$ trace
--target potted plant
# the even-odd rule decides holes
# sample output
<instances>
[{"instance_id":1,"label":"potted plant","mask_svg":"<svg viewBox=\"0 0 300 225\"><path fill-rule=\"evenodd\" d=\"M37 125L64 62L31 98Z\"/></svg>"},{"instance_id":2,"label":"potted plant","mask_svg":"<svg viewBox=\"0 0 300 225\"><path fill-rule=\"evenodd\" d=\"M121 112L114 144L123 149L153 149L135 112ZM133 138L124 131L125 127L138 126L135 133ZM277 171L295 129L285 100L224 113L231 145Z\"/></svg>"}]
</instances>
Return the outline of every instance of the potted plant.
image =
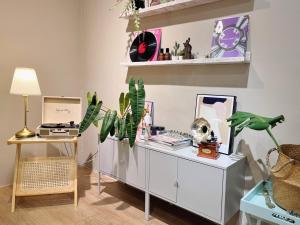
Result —
<instances>
[{"instance_id":1,"label":"potted plant","mask_svg":"<svg viewBox=\"0 0 300 225\"><path fill-rule=\"evenodd\" d=\"M300 145L280 145L270 130L275 127L278 123L282 123L285 119L283 115L272 118L265 117L246 112L235 112L227 121L231 122L230 126L235 128L235 137L246 127L255 130L259 131L264 130L268 133L274 143L276 147L270 150L267 155L267 164L270 170L272 175L273 197L275 201L280 207L298 214L300 214L300 194ZM277 160L276 165L271 168L269 161L270 154L275 151L277 151L279 155Z\"/></svg>"},{"instance_id":2,"label":"potted plant","mask_svg":"<svg viewBox=\"0 0 300 225\"><path fill-rule=\"evenodd\" d=\"M173 48L172 52L171 50L172 60L178 60L179 58L179 52L180 44L179 43L175 41L175 43L173 47Z\"/></svg>"},{"instance_id":3,"label":"potted plant","mask_svg":"<svg viewBox=\"0 0 300 225\"><path fill-rule=\"evenodd\" d=\"M138 126L143 117L145 100L145 95L144 84L142 80L137 80L137 88L135 82L132 78L129 82L129 92L126 94L122 92L119 98L119 112L116 110L110 109L104 106L101 100L98 100L97 94L92 95L89 93L87 93L87 97L88 105L85 115L80 125L79 131L82 133L88 129L91 124L98 127L99 120L102 120L102 124L99 130L100 143L104 142L109 134L112 136L116 135L120 141L124 139L124 138L128 138L130 147L133 147L134 143L135 143ZM100 117L100 113L101 111L105 112L104 118Z\"/></svg>"}]
</instances>

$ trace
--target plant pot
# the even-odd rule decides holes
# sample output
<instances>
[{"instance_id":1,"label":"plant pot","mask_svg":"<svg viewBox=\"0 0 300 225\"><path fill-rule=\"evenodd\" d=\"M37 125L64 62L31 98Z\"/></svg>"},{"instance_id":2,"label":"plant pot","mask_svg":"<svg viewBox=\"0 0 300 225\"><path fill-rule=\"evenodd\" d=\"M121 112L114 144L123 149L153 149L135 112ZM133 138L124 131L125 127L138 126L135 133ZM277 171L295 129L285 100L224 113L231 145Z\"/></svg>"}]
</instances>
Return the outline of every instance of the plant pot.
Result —
<instances>
[{"instance_id":1,"label":"plant pot","mask_svg":"<svg viewBox=\"0 0 300 225\"><path fill-rule=\"evenodd\" d=\"M179 60L179 56L176 56L172 55L172 60Z\"/></svg>"},{"instance_id":2,"label":"plant pot","mask_svg":"<svg viewBox=\"0 0 300 225\"><path fill-rule=\"evenodd\" d=\"M179 58L177 59L182 60L183 60L183 56L178 56Z\"/></svg>"},{"instance_id":3,"label":"plant pot","mask_svg":"<svg viewBox=\"0 0 300 225\"><path fill-rule=\"evenodd\" d=\"M273 197L277 205L286 210L292 211L298 214L300 214L300 179L300 145L293 145L281 145L279 154L278 159L276 165L271 168L269 161L270 154L277 149L273 149L268 152L267 159L267 164L271 171L272 175Z\"/></svg>"}]
</instances>

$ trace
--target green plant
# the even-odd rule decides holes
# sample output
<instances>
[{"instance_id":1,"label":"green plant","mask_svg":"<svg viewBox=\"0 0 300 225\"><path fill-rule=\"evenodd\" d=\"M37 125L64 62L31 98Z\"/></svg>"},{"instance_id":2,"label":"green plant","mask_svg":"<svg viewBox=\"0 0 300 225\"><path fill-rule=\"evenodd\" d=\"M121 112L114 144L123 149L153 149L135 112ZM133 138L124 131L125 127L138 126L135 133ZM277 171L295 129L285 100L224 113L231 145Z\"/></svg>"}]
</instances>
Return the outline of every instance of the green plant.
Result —
<instances>
[{"instance_id":1,"label":"green plant","mask_svg":"<svg viewBox=\"0 0 300 225\"><path fill-rule=\"evenodd\" d=\"M141 30L141 21L139 13L139 10L136 9L136 5L134 0L116 0L116 2L113 8L117 6L125 1L121 15L130 15L134 18L133 19L135 30L137 32Z\"/></svg>"},{"instance_id":2,"label":"green plant","mask_svg":"<svg viewBox=\"0 0 300 225\"><path fill-rule=\"evenodd\" d=\"M176 42L175 43L173 47L173 51L172 49L171 53L173 56L178 56L178 51L180 47L180 44Z\"/></svg>"},{"instance_id":3,"label":"green plant","mask_svg":"<svg viewBox=\"0 0 300 225\"><path fill-rule=\"evenodd\" d=\"M275 127L278 123L282 123L285 119L283 115L282 115L272 118L265 117L257 115L247 112L236 112L236 113L231 116L231 117L226 120L229 122L231 122L230 127L236 128L235 129L234 135L237 136L243 129L243 128L247 127L251 129L259 131L264 130L266 130L278 149L281 149L278 147L280 147L277 141L273 135L271 131L271 129Z\"/></svg>"},{"instance_id":4,"label":"green plant","mask_svg":"<svg viewBox=\"0 0 300 225\"><path fill-rule=\"evenodd\" d=\"M105 112L100 130L100 143L104 142L109 134L112 136L115 135L121 140L128 136L130 146L132 147L135 142L138 126L143 116L145 100L145 95L144 84L142 80L137 80L137 87L135 80L131 79L129 82L129 91L127 94L121 93L119 99L119 108L120 112L117 114L117 110L113 110L103 106L102 101L98 100L96 92L93 96L89 93L87 95L88 106L84 118L80 124L79 132L82 133L89 128L92 123L98 128L98 122L102 119L100 116L100 110Z\"/></svg>"}]
</instances>

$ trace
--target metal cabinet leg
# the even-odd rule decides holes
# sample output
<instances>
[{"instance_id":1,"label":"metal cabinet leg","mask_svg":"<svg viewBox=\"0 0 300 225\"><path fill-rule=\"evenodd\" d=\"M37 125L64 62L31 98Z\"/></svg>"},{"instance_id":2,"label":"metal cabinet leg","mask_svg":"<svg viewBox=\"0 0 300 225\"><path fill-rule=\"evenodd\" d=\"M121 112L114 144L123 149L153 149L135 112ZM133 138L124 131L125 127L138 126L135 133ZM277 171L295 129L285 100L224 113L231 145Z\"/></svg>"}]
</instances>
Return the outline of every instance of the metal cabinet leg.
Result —
<instances>
[{"instance_id":1,"label":"metal cabinet leg","mask_svg":"<svg viewBox=\"0 0 300 225\"><path fill-rule=\"evenodd\" d=\"M145 192L145 220L148 221L149 219L150 205L150 194L147 192Z\"/></svg>"},{"instance_id":2,"label":"metal cabinet leg","mask_svg":"<svg viewBox=\"0 0 300 225\"><path fill-rule=\"evenodd\" d=\"M22 144L17 144L15 160L15 164L14 177L13 186L12 199L12 203L11 212L15 212L16 193L17 184L18 170L20 157L21 145Z\"/></svg>"},{"instance_id":3,"label":"metal cabinet leg","mask_svg":"<svg viewBox=\"0 0 300 225\"><path fill-rule=\"evenodd\" d=\"M98 175L98 194L100 194L101 190L101 173L99 170Z\"/></svg>"}]
</instances>

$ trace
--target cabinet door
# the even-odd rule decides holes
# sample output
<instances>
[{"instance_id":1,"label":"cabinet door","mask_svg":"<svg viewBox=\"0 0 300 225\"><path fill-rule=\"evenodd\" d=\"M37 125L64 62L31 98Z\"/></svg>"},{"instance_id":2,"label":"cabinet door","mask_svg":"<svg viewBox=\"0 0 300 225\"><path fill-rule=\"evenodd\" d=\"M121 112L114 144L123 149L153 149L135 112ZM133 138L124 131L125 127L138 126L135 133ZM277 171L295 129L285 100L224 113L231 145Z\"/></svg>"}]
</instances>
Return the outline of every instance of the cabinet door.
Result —
<instances>
[{"instance_id":1,"label":"cabinet door","mask_svg":"<svg viewBox=\"0 0 300 225\"><path fill-rule=\"evenodd\" d=\"M218 221L222 220L221 219L222 198L223 176L223 170L213 167L183 159L178 159L178 188L177 203L182 207L188 209L197 213L205 215L210 217Z\"/></svg>"},{"instance_id":2,"label":"cabinet door","mask_svg":"<svg viewBox=\"0 0 300 225\"><path fill-rule=\"evenodd\" d=\"M125 142L115 141L114 148L113 167L113 176L124 182L126 182L127 169L128 165L128 150L129 146L128 143Z\"/></svg>"},{"instance_id":3,"label":"cabinet door","mask_svg":"<svg viewBox=\"0 0 300 225\"><path fill-rule=\"evenodd\" d=\"M99 154L100 160L99 159L100 166L99 164L100 171L110 175L112 175L113 171L113 163L114 145L114 140L108 139L106 139L106 141L100 144L99 147L100 152Z\"/></svg>"},{"instance_id":4,"label":"cabinet door","mask_svg":"<svg viewBox=\"0 0 300 225\"><path fill-rule=\"evenodd\" d=\"M176 202L177 184L177 157L162 153L151 150L150 149L149 170L149 190L150 192L166 199L173 202Z\"/></svg>"},{"instance_id":5,"label":"cabinet door","mask_svg":"<svg viewBox=\"0 0 300 225\"><path fill-rule=\"evenodd\" d=\"M134 146L134 148L130 148L128 142L122 142L116 141L114 149L113 171L113 175L122 181L141 189L145 189L145 182L146 172L145 167L146 153L146 149L138 146Z\"/></svg>"},{"instance_id":6,"label":"cabinet door","mask_svg":"<svg viewBox=\"0 0 300 225\"><path fill-rule=\"evenodd\" d=\"M135 186L142 189L145 189L146 169L145 170L146 154L146 149L142 147L136 146L134 148L130 148L129 151L128 163L127 172L126 182L131 185Z\"/></svg>"}]
</instances>

